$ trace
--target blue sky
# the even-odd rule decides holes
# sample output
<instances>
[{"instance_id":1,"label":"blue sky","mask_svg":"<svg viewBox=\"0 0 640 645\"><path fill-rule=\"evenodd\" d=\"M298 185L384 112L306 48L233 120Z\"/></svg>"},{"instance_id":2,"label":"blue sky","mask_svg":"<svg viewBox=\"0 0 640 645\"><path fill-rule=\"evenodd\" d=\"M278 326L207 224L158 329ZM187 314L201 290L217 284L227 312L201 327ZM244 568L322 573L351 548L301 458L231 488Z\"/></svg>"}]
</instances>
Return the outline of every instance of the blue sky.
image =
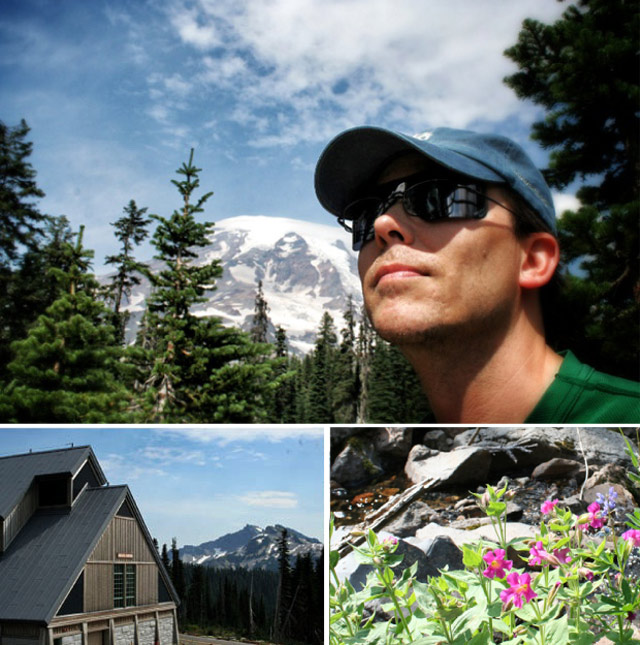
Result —
<instances>
[{"instance_id":1,"label":"blue sky","mask_svg":"<svg viewBox=\"0 0 640 645\"><path fill-rule=\"evenodd\" d=\"M367 123L418 133L439 126L467 127L505 133L526 146L538 164L545 164L546 155L528 140L530 124L541 115L531 104L518 101L501 79L516 69L501 53L516 41L523 18L532 17L548 22L557 19L568 3L544 0L227 0L0 0L0 119L11 126L26 118L34 146L32 161L40 187L47 193L39 209L53 215L66 214L75 229L86 224L85 244L96 251L95 270L100 273L105 254L117 252L112 225L130 199L160 215L169 215L179 204L171 179L193 146L203 189L214 191L204 216L211 221L246 214L275 215L329 223L334 221L317 203L313 189L313 168L323 146L342 129ZM152 254L146 245L138 254L146 259Z\"/></svg>"},{"instance_id":2,"label":"blue sky","mask_svg":"<svg viewBox=\"0 0 640 645\"><path fill-rule=\"evenodd\" d=\"M81 445L91 445L110 484L128 484L152 535L162 544L170 545L172 537L177 537L179 545L201 543L240 529L247 523L262 526L281 524L322 540L324 531L323 512L324 495L323 476L323 433L321 429L305 428L176 427L168 426L158 429L146 427L130 428L0 428L0 456Z\"/></svg>"}]
</instances>

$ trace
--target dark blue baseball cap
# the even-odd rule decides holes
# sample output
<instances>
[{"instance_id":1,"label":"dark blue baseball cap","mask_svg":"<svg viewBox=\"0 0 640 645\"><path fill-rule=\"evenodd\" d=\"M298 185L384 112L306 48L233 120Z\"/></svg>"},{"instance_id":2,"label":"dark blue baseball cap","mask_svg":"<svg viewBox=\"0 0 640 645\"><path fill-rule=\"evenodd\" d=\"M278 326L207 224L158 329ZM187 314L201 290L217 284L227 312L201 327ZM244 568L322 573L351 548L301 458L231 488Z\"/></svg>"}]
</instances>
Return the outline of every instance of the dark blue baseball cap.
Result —
<instances>
[{"instance_id":1,"label":"dark blue baseball cap","mask_svg":"<svg viewBox=\"0 0 640 645\"><path fill-rule=\"evenodd\" d=\"M520 196L548 227L556 235L556 219L551 193L541 173L519 145L504 136L449 128L437 128L431 132L413 136L377 127L364 126L343 131L328 144L317 163L315 175L315 190L320 203L331 213L340 217L345 207L358 197L357 191L373 179L391 160L408 152L417 152L436 163L452 171L483 182L507 186Z\"/></svg>"}]
</instances>

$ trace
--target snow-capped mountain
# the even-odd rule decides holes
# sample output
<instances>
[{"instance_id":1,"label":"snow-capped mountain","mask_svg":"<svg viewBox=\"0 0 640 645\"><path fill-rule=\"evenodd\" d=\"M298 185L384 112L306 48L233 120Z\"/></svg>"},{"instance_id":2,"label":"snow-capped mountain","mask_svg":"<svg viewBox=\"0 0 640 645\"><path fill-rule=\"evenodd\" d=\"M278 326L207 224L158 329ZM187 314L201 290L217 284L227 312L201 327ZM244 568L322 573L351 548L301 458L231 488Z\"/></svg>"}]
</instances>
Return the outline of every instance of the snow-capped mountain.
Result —
<instances>
[{"instance_id":1,"label":"snow-capped mountain","mask_svg":"<svg viewBox=\"0 0 640 645\"><path fill-rule=\"evenodd\" d=\"M216 283L216 290L207 294L209 299L193 311L196 315L219 316L225 322L249 331L252 322L258 281L262 280L264 297L269 307L271 341L276 326L281 326L286 330L290 351L303 354L311 350L323 313L328 310L340 330L349 295L358 307L361 302L361 291L357 275L356 256L350 248L348 236L339 226L318 224L294 219L263 216L236 216L216 222L211 244L200 251L199 264L220 258L224 273ZM127 308L132 314L128 335L132 338L144 309L144 302L151 289L146 279L133 293ZM150 264L152 271L159 271L160 263L153 260Z\"/></svg>"},{"instance_id":2,"label":"snow-capped mountain","mask_svg":"<svg viewBox=\"0 0 640 645\"><path fill-rule=\"evenodd\" d=\"M182 562L222 568L233 567L251 569L255 568L278 569L278 549L277 544L283 529L281 525L269 526L263 529L253 525L246 525L242 530L225 535L215 540L196 545L185 545L179 551ZM320 556L322 549L321 541L306 536L290 528L286 527L291 565L294 564L297 556L310 553L314 560Z\"/></svg>"}]
</instances>

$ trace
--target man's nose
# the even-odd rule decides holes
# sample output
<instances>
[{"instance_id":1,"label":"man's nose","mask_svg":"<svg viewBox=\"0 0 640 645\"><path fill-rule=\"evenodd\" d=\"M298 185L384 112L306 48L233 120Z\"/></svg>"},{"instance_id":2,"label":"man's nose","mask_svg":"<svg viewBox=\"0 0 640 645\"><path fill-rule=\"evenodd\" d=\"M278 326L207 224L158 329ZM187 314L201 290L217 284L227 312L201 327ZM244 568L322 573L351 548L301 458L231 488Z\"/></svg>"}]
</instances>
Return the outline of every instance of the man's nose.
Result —
<instances>
[{"instance_id":1,"label":"man's nose","mask_svg":"<svg viewBox=\"0 0 640 645\"><path fill-rule=\"evenodd\" d=\"M381 248L385 248L393 244L398 243L411 244L415 237L414 224L411 220L412 218L407 214L402 205L401 200L389 206L382 214L378 216L374 222L374 231L376 244Z\"/></svg>"}]
</instances>

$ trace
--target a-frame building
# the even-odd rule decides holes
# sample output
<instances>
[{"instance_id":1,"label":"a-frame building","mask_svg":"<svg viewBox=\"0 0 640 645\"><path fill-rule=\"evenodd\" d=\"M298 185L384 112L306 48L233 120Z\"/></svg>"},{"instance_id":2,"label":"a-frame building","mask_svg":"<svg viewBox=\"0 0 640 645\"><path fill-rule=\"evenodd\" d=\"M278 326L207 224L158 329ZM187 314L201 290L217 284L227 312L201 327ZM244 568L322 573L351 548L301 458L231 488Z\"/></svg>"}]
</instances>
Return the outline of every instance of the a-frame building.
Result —
<instances>
[{"instance_id":1,"label":"a-frame building","mask_svg":"<svg viewBox=\"0 0 640 645\"><path fill-rule=\"evenodd\" d=\"M178 645L176 608L179 600L128 487L109 485L90 446L0 457L0 645Z\"/></svg>"}]
</instances>

